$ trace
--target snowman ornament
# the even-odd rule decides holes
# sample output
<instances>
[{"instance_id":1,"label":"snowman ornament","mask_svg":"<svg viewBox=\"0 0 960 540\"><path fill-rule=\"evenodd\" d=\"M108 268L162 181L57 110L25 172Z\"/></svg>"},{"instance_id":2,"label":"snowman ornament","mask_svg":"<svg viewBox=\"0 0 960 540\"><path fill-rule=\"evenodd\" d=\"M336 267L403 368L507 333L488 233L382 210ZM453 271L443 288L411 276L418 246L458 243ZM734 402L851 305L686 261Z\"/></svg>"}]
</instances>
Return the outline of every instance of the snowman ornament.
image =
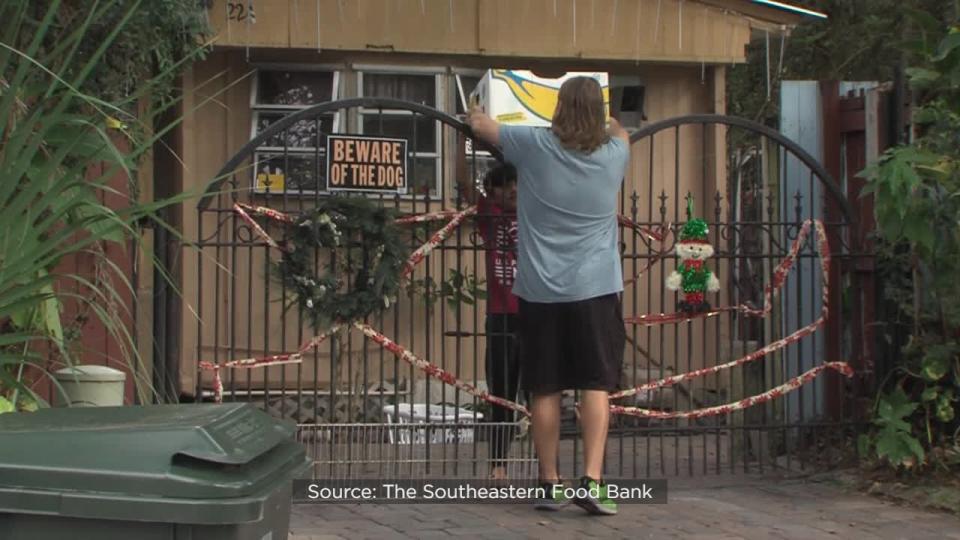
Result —
<instances>
[{"instance_id":1,"label":"snowman ornament","mask_svg":"<svg viewBox=\"0 0 960 540\"><path fill-rule=\"evenodd\" d=\"M719 291L720 287L719 280L705 265L705 261L714 254L714 250L707 238L709 230L706 222L701 219L692 219L686 223L681 231L680 238L675 250L680 260L678 268L670 274L666 282L667 288L672 291L682 291L683 296L678 305L679 311L690 314L708 312L711 308L709 303L705 301L705 293Z\"/></svg>"}]
</instances>

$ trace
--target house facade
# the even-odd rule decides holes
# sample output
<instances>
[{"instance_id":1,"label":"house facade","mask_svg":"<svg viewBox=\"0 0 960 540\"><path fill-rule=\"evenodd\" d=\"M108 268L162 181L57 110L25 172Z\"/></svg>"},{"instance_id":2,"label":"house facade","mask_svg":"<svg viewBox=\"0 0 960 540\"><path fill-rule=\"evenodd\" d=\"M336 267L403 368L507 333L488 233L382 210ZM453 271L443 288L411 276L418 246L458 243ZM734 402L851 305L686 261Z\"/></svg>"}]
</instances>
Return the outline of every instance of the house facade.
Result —
<instances>
[{"instance_id":1,"label":"house facade","mask_svg":"<svg viewBox=\"0 0 960 540\"><path fill-rule=\"evenodd\" d=\"M284 116L324 102L361 97L392 98L419 104L453 117L463 114L467 96L487 68L528 69L547 77L574 71L609 73L612 109L632 131L659 120L694 114L725 114L726 68L745 61L745 46L759 33L778 37L811 15L784 3L740 0L214 0L208 13L216 34L212 51L183 76L182 124L166 138L152 168L156 192L204 191L226 163L263 130ZM411 183L407 193L388 200L406 214L457 207L455 157L459 150L456 132L443 122L406 111L359 107L324 113L246 152L243 165L215 184L219 191L199 206L188 202L171 216L185 242L199 245L162 251L180 292L155 299L153 311L163 322L139 329L142 336L153 331L158 347L143 351L169 391L195 398L210 397L213 373L197 369L200 363L275 355L295 350L313 331L285 307L286 295L267 278L270 253L247 231L238 231L231 200L296 212L327 195L320 177L320 134L343 133L396 137L409 140ZM714 198L727 192L727 160L724 127L712 126L639 142L632 147L631 165L622 193L622 213L652 226L683 221L684 196L691 193L708 220L726 220L726 210L714 216ZM356 335L304 356L302 363L255 370L223 370L228 392L252 396L283 392L416 391L424 377ZM483 381L483 304L427 304L414 294L403 297L372 324L417 354L474 383ZM696 329L662 328L643 330L646 347L628 345L627 363L649 371L651 358L664 360L655 369L668 374L714 362L730 324L716 322ZM454 271L484 279L483 252L469 223L426 261L413 277L439 280ZM625 297L624 313L672 311L672 296L661 292L671 265L650 268ZM644 246L624 236L625 278L640 271ZM480 152L476 157L478 170L494 158ZM721 276L729 268L721 262L716 269Z\"/></svg>"}]
</instances>

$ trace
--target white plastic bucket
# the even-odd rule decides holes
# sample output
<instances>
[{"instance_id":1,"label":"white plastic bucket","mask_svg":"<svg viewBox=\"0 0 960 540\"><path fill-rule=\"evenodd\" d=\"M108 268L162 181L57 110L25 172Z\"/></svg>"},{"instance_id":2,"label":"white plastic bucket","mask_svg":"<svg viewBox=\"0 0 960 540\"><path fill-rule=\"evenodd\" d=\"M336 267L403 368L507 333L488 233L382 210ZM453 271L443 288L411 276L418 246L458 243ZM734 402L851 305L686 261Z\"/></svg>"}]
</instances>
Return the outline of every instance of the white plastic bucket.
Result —
<instances>
[{"instance_id":1,"label":"white plastic bucket","mask_svg":"<svg viewBox=\"0 0 960 540\"><path fill-rule=\"evenodd\" d=\"M122 406L124 402L124 389L126 376L124 372L106 366L94 365L83 365L60 369L54 373L54 377L63 388L63 393L58 389L54 388L54 406L88 407L95 406Z\"/></svg>"}]
</instances>

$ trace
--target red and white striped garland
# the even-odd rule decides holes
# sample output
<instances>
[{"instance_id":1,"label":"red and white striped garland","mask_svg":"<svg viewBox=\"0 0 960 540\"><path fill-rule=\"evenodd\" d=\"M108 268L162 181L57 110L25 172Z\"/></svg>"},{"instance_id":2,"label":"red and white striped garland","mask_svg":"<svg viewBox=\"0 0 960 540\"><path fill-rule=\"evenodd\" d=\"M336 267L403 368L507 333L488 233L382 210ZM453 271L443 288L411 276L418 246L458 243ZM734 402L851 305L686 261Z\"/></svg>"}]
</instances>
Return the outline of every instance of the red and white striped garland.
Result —
<instances>
[{"instance_id":1,"label":"red and white striped garland","mask_svg":"<svg viewBox=\"0 0 960 540\"><path fill-rule=\"evenodd\" d=\"M269 246L277 249L284 250L273 238L269 236L257 222L250 217L246 211L248 209L255 209L242 204L238 203L234 203L234 211L238 214L240 218L248 224L256 234L262 238ZM260 213L260 207L254 208Z\"/></svg>"},{"instance_id":2,"label":"red and white striped garland","mask_svg":"<svg viewBox=\"0 0 960 540\"><path fill-rule=\"evenodd\" d=\"M664 230L669 230L670 226L661 227L659 231L653 231L640 225L631 219L621 215L618 215L618 223L623 226L630 228L642 234L652 241L663 242L665 239Z\"/></svg>"},{"instance_id":3,"label":"red and white striped garland","mask_svg":"<svg viewBox=\"0 0 960 540\"><path fill-rule=\"evenodd\" d=\"M735 310L749 316L761 317L771 313L773 295L782 287L812 226L818 235L823 281L823 307L821 315L817 320L785 337L739 359L723 364L669 377L611 394L610 399L622 398L642 391L673 385L685 380L717 372L753 361L813 333L828 317L830 251L823 223L817 220L808 220L803 223L790 251L775 270L771 284L765 290L763 308L757 309L744 305L722 307L703 314L652 314L625 318L625 324L646 325L667 324L714 316ZM611 406L611 413L664 419L673 418L694 418L725 414L771 400L795 390L813 379L826 369L833 369L849 377L854 374L850 366L842 362L829 362L812 369L766 392L729 404L687 411L668 412L616 405ZM352 325L390 352L427 374L483 400L529 416L529 411L518 403L492 395L460 380L452 374L417 356L364 323L355 320ZM315 347L341 328L335 324L330 330L307 341L296 353L232 361L221 364L200 361L201 369L214 371L215 401L222 402L223 385L220 375L221 367L248 369L301 362L304 351ZM409 257L403 271L405 277L465 219L477 211L476 206L460 211L447 210L396 219L397 224L420 223L445 219L451 220ZM246 210L286 223L294 221L287 215L265 207L238 204L233 208L271 247L283 249L247 214ZM663 242L664 236L644 228L625 217L618 215L618 222L645 235L650 239ZM651 262L640 273L650 268Z\"/></svg>"},{"instance_id":4,"label":"red and white striped garland","mask_svg":"<svg viewBox=\"0 0 960 540\"><path fill-rule=\"evenodd\" d=\"M746 314L758 317L768 315L772 309L772 297L784 284L787 276L799 255L800 249L810 232L811 226L816 230L823 282L822 293L823 317L827 317L827 309L829 298L829 272L831 261L831 252L825 228L822 222L818 220L807 220L803 223L790 251L774 271L770 285L765 288L764 301L764 307L758 311L747 306L738 306L738 310Z\"/></svg>"},{"instance_id":5,"label":"red and white striped garland","mask_svg":"<svg viewBox=\"0 0 960 540\"><path fill-rule=\"evenodd\" d=\"M626 324L646 326L683 322L695 319L712 317L725 312L738 311L748 316L761 317L767 315L772 309L772 297L784 284L785 280L797 258L803 243L809 234L811 226L815 228L818 238L821 267L823 274L823 295L824 317L826 313L829 290L828 285L829 270L831 255L824 226L819 220L805 220L802 225L797 237L794 241L791 249L775 270L770 284L765 288L763 308L757 310L746 305L720 307L700 314L672 313L649 314L623 318Z\"/></svg>"},{"instance_id":6,"label":"red and white striped garland","mask_svg":"<svg viewBox=\"0 0 960 540\"><path fill-rule=\"evenodd\" d=\"M329 330L310 339L301 346L296 353L288 353L257 358L251 358L229 361L220 364L207 361L198 362L200 369L213 372L214 399L215 403L222 403L223 391L223 385L220 372L221 368L244 369L262 368L279 365L301 363L303 354L307 351L318 346L330 336L340 330L340 325L333 325Z\"/></svg>"},{"instance_id":7,"label":"red and white striped garland","mask_svg":"<svg viewBox=\"0 0 960 540\"><path fill-rule=\"evenodd\" d=\"M428 254L445 240L460 224L466 218L475 214L477 210L476 206L472 206L460 211L448 210L413 216L408 216L395 220L399 224L404 224L433 221L451 218L447 224L433 235L430 239L411 254L404 266L402 276L408 276L419 262L423 260ZM258 223L249 216L248 211L285 223L290 223L294 221L289 215L264 207L247 205L237 202L234 206L234 211L270 246L279 249L284 249L263 230Z\"/></svg>"},{"instance_id":8,"label":"red and white striped garland","mask_svg":"<svg viewBox=\"0 0 960 540\"><path fill-rule=\"evenodd\" d=\"M785 383L760 394L727 404L688 411L661 411L632 407L627 407L616 405L611 406L611 413L660 419L697 418L727 414L778 398L797 389L816 378L823 371L827 369L833 369L847 377L852 377L854 373L851 367L845 362L828 362L811 369L796 377L792 378Z\"/></svg>"},{"instance_id":9,"label":"red and white striped garland","mask_svg":"<svg viewBox=\"0 0 960 540\"><path fill-rule=\"evenodd\" d=\"M745 398L733 403L688 411L678 411L668 412L616 405L611 405L610 409L611 413L664 419L679 418L696 418L726 414L775 399L795 390L814 379L825 369L833 369L848 377L853 377L853 371L846 362L829 362L811 369L779 386L757 395ZM420 358L366 324L355 322L354 326L359 329L368 337L401 359L423 371L429 376L434 377L445 383L456 387L480 399L517 412L524 416L530 417L529 411L524 407L512 401L492 395L458 379L452 374L427 361Z\"/></svg>"},{"instance_id":10,"label":"red and white striped garland","mask_svg":"<svg viewBox=\"0 0 960 540\"><path fill-rule=\"evenodd\" d=\"M821 314L816 320L781 339L768 344L754 352L727 363L700 369L650 382L612 394L610 399L616 399L640 392L676 384L683 381L725 370L754 361L814 333L827 319L829 312L829 280L830 251L825 229L820 221L809 220L804 222L788 255L775 270L771 285L766 288L764 308L757 310L744 306L723 307L711 312L710 317L726 311L739 311L751 316L764 316L772 310L772 298L775 292L781 288L809 232L811 226L815 227L818 236L823 277L823 293ZM685 314L672 314L664 317L682 317L682 320L692 317ZM648 322L635 324L657 324Z\"/></svg>"},{"instance_id":11,"label":"red and white striped garland","mask_svg":"<svg viewBox=\"0 0 960 540\"><path fill-rule=\"evenodd\" d=\"M388 338L368 325L360 322L354 322L354 327L360 330L368 337L399 358L424 372L429 376L434 377L445 383L460 389L480 399L518 412L526 416L530 415L529 411L524 407L512 401L495 396L480 390L474 386L460 380L455 376L432 363L418 357L408 350Z\"/></svg>"},{"instance_id":12,"label":"red and white striped garland","mask_svg":"<svg viewBox=\"0 0 960 540\"><path fill-rule=\"evenodd\" d=\"M213 371L214 401L222 404L223 384L220 372L221 368L241 369L251 369L279 365L300 363L302 359L299 353L277 355L261 358L251 358L231 361L219 364L203 361L199 363L200 369Z\"/></svg>"},{"instance_id":13,"label":"red and white striped garland","mask_svg":"<svg viewBox=\"0 0 960 540\"><path fill-rule=\"evenodd\" d=\"M340 324L333 324L328 330L323 333L313 337L307 341L299 348L298 353L302 354L308 350L318 347L321 344L332 335L336 333L342 328Z\"/></svg>"},{"instance_id":14,"label":"red and white striped garland","mask_svg":"<svg viewBox=\"0 0 960 540\"><path fill-rule=\"evenodd\" d=\"M404 216L396 219L395 223L400 224L421 223L453 218L458 214L458 210L444 210L440 211L416 215Z\"/></svg>"},{"instance_id":15,"label":"red and white striped garland","mask_svg":"<svg viewBox=\"0 0 960 540\"><path fill-rule=\"evenodd\" d=\"M658 388L670 386L688 380L718 372L751 362L799 340L808 335L812 334L826 318L822 316L813 323L779 340L773 342L745 356L727 363L700 369L650 382L611 394L611 400Z\"/></svg>"},{"instance_id":16,"label":"red and white striped garland","mask_svg":"<svg viewBox=\"0 0 960 540\"><path fill-rule=\"evenodd\" d=\"M433 235L431 239L411 254L403 270L402 275L407 276L412 272L417 264L421 261L436 247L445 240L456 227L465 219L469 216L475 214L477 210L476 206L472 206L455 214L453 218L442 228Z\"/></svg>"},{"instance_id":17,"label":"red and white striped garland","mask_svg":"<svg viewBox=\"0 0 960 540\"><path fill-rule=\"evenodd\" d=\"M258 358L251 358L218 363L203 361L199 362L199 369L213 372L214 399L216 403L222 403L223 387L221 372L222 368L236 369L241 368L248 369L287 364L300 363L304 352L317 346L340 329L340 325L335 325L326 332L316 336L301 346L297 353L290 353ZM456 227L467 217L477 212L474 206L461 211L444 211L398 219L396 223L409 223L433 221L452 217L451 221L435 234L431 239L412 254L407 260L403 275L408 275L418 263L424 259L436 246L443 242ZM282 250L284 249L249 215L247 211L284 223L291 223L295 221L289 215L266 207L234 203L234 210L243 221L271 247Z\"/></svg>"},{"instance_id":18,"label":"red and white striped garland","mask_svg":"<svg viewBox=\"0 0 960 540\"><path fill-rule=\"evenodd\" d=\"M624 281L624 288L628 287L638 280L646 272L667 255L666 251L661 247L665 244L666 236L665 231L669 231L671 227L670 224L661 226L655 231L642 227L632 220L621 215L618 218L618 223L623 226L628 227L644 235L651 241L656 241L660 243L661 248L656 256L649 260L645 266L635 273L633 277Z\"/></svg>"},{"instance_id":19,"label":"red and white striped garland","mask_svg":"<svg viewBox=\"0 0 960 540\"><path fill-rule=\"evenodd\" d=\"M242 203L236 203L234 207L239 207L244 210L264 216L274 220L286 223L294 223L294 218L287 214L267 207L249 205Z\"/></svg>"}]
</instances>

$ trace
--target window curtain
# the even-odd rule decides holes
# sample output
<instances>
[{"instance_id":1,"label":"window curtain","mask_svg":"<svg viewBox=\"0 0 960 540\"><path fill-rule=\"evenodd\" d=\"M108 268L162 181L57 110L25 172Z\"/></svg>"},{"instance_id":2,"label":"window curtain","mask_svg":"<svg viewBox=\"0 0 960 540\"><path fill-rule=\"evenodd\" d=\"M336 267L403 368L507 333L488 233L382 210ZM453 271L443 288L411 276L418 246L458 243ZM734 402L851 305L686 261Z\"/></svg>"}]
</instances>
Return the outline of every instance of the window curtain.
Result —
<instances>
[{"instance_id":1,"label":"window curtain","mask_svg":"<svg viewBox=\"0 0 960 540\"><path fill-rule=\"evenodd\" d=\"M363 78L363 95L367 97L376 97L393 98L433 107L435 106L435 92L434 75L401 75L364 73Z\"/></svg>"}]
</instances>

